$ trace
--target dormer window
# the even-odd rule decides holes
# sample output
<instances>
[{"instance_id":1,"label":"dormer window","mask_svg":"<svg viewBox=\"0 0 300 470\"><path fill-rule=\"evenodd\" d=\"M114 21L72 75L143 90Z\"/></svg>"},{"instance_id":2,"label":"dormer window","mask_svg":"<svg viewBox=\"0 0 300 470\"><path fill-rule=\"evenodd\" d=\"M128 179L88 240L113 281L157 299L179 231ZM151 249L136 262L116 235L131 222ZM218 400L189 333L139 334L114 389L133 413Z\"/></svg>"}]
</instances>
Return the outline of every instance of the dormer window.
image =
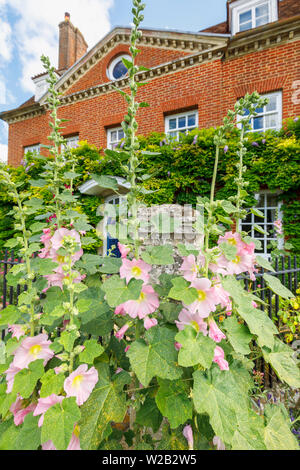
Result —
<instances>
[{"instance_id":1,"label":"dormer window","mask_svg":"<svg viewBox=\"0 0 300 470\"><path fill-rule=\"evenodd\" d=\"M35 100L36 102L40 100L40 99L47 91L49 87L49 82L48 84L47 80L49 77L50 76L46 73L33 77L32 79L35 85ZM58 75L56 73L56 75L58 79Z\"/></svg>"},{"instance_id":2,"label":"dormer window","mask_svg":"<svg viewBox=\"0 0 300 470\"><path fill-rule=\"evenodd\" d=\"M277 0L239 0L230 4L231 28L233 35L239 32L250 30L277 20L278 19Z\"/></svg>"}]
</instances>

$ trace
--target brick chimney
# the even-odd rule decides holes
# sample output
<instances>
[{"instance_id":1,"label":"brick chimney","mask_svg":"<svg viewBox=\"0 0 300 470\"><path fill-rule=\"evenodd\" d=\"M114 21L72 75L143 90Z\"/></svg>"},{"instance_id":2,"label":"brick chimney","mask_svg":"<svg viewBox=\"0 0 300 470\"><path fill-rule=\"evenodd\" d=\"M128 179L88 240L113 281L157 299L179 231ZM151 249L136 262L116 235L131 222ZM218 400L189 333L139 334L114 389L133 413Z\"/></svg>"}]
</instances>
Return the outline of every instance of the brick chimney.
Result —
<instances>
[{"instance_id":1,"label":"brick chimney","mask_svg":"<svg viewBox=\"0 0 300 470\"><path fill-rule=\"evenodd\" d=\"M87 51L88 46L82 34L71 22L69 13L65 13L65 17L64 21L59 24L59 51L58 70L63 72L67 70L78 60L84 55Z\"/></svg>"}]
</instances>

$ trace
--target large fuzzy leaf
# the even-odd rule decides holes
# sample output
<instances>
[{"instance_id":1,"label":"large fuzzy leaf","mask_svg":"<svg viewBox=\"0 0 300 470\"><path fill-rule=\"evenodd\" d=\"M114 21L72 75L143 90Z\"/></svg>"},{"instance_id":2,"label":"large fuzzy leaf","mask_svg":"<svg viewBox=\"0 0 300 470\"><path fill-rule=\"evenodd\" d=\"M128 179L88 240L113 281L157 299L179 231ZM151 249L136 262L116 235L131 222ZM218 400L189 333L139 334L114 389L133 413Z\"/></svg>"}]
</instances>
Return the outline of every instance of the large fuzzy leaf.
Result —
<instances>
[{"instance_id":1,"label":"large fuzzy leaf","mask_svg":"<svg viewBox=\"0 0 300 470\"><path fill-rule=\"evenodd\" d=\"M211 366L214 356L214 352L216 347L216 343L213 340L206 336L204 336L202 332L197 332L194 328L190 326L186 326L184 330L180 331L175 337L176 341L182 345L178 357L178 361L179 365L186 367L194 366L200 364L205 368L209 368Z\"/></svg>"},{"instance_id":2,"label":"large fuzzy leaf","mask_svg":"<svg viewBox=\"0 0 300 470\"><path fill-rule=\"evenodd\" d=\"M158 407L163 416L168 418L171 428L174 429L185 423L190 419L192 419L192 410L193 408L191 399L189 397L189 384L180 380L176 381L172 381L159 379L159 389L155 399Z\"/></svg>"}]
</instances>

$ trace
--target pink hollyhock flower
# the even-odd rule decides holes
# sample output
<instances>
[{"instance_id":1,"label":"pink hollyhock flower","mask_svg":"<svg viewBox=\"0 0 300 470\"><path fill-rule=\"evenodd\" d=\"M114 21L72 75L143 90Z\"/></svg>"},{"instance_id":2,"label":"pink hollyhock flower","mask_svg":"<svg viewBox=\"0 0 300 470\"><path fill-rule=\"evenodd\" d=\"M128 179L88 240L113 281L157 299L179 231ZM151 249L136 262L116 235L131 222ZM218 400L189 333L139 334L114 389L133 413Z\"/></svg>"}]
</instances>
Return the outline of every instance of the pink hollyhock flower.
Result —
<instances>
[{"instance_id":1,"label":"pink hollyhock flower","mask_svg":"<svg viewBox=\"0 0 300 470\"><path fill-rule=\"evenodd\" d=\"M218 436L215 436L213 439L213 445L217 447L217 450L226 450L225 444L222 441Z\"/></svg>"},{"instance_id":2,"label":"pink hollyhock flower","mask_svg":"<svg viewBox=\"0 0 300 470\"><path fill-rule=\"evenodd\" d=\"M190 325L194 327L197 331L197 332L201 331L205 337L207 334L207 324L200 315L196 314L193 314L189 311L183 308L179 314L178 320L175 322L179 330L183 330L184 329L186 325Z\"/></svg>"},{"instance_id":3,"label":"pink hollyhock flower","mask_svg":"<svg viewBox=\"0 0 300 470\"><path fill-rule=\"evenodd\" d=\"M9 369L5 372L6 376L7 384L7 390L6 392L7 394L12 392L14 382L14 378L17 373L20 372L21 368L15 367L14 363L11 363Z\"/></svg>"},{"instance_id":4,"label":"pink hollyhock flower","mask_svg":"<svg viewBox=\"0 0 300 470\"><path fill-rule=\"evenodd\" d=\"M214 320L211 320L209 323L209 337L215 341L217 343L221 342L223 340L221 339L226 339L226 337L223 333L218 327Z\"/></svg>"},{"instance_id":5,"label":"pink hollyhock flower","mask_svg":"<svg viewBox=\"0 0 300 470\"><path fill-rule=\"evenodd\" d=\"M193 314L198 313L200 317L204 318L208 317L210 313L215 311L217 306L220 302L214 291L211 287L211 281L205 277L200 279L196 279L191 283L191 287L193 287L197 290L198 294L198 298L191 304L185 307Z\"/></svg>"},{"instance_id":6,"label":"pink hollyhock flower","mask_svg":"<svg viewBox=\"0 0 300 470\"><path fill-rule=\"evenodd\" d=\"M27 368L30 363L35 361L39 359L44 359L44 367L50 359L54 356L54 352L48 347L52 344L48 339L48 336L45 334L41 334L35 337L29 337L23 340L20 347L14 352L14 366L20 368L20 369Z\"/></svg>"},{"instance_id":7,"label":"pink hollyhock flower","mask_svg":"<svg viewBox=\"0 0 300 470\"><path fill-rule=\"evenodd\" d=\"M258 306L256 302L254 301L252 301L252 306L255 308L259 307Z\"/></svg>"},{"instance_id":8,"label":"pink hollyhock flower","mask_svg":"<svg viewBox=\"0 0 300 470\"><path fill-rule=\"evenodd\" d=\"M130 345L128 345L124 350L125 354L126 353L129 351L130 347Z\"/></svg>"},{"instance_id":9,"label":"pink hollyhock flower","mask_svg":"<svg viewBox=\"0 0 300 470\"><path fill-rule=\"evenodd\" d=\"M182 347L182 345L180 343L176 342L175 343L175 348L178 352Z\"/></svg>"},{"instance_id":10,"label":"pink hollyhock flower","mask_svg":"<svg viewBox=\"0 0 300 470\"><path fill-rule=\"evenodd\" d=\"M118 306L117 306L114 313L116 314L114 315L120 315L125 316L126 314L125 310L124 309L122 304Z\"/></svg>"},{"instance_id":11,"label":"pink hollyhock flower","mask_svg":"<svg viewBox=\"0 0 300 470\"><path fill-rule=\"evenodd\" d=\"M64 385L64 389L68 397L75 396L77 405L80 406L88 399L98 381L98 374L97 370L93 367L88 370L88 366L85 364L78 366L77 370L70 374L70 376L65 380Z\"/></svg>"},{"instance_id":12,"label":"pink hollyhock flower","mask_svg":"<svg viewBox=\"0 0 300 470\"><path fill-rule=\"evenodd\" d=\"M52 441L50 440L46 442L47 443L42 444L42 450L47 451L55 451L57 450L54 445Z\"/></svg>"},{"instance_id":13,"label":"pink hollyhock flower","mask_svg":"<svg viewBox=\"0 0 300 470\"><path fill-rule=\"evenodd\" d=\"M224 290L223 286L219 283L219 279L213 279L217 281L217 282L213 287L216 297L219 299L221 307L226 309L226 313L231 312L232 308L232 302L230 298L230 296L228 292Z\"/></svg>"},{"instance_id":14,"label":"pink hollyhock flower","mask_svg":"<svg viewBox=\"0 0 300 470\"><path fill-rule=\"evenodd\" d=\"M40 238L40 239L43 244L44 244L44 248L41 251L38 256L41 258L48 258L50 255L49 250L50 252L51 245L51 241L50 241L52 236L50 227L47 229L43 229L44 236L43 234Z\"/></svg>"},{"instance_id":15,"label":"pink hollyhock flower","mask_svg":"<svg viewBox=\"0 0 300 470\"><path fill-rule=\"evenodd\" d=\"M283 235L282 221L279 219L275 221L274 220L274 225L276 233L279 235Z\"/></svg>"},{"instance_id":16,"label":"pink hollyhock flower","mask_svg":"<svg viewBox=\"0 0 300 470\"><path fill-rule=\"evenodd\" d=\"M158 324L157 320L153 318L149 318L147 315L144 320L144 326L146 330L148 330L153 327L157 325Z\"/></svg>"},{"instance_id":17,"label":"pink hollyhock flower","mask_svg":"<svg viewBox=\"0 0 300 470\"><path fill-rule=\"evenodd\" d=\"M183 435L186 439L188 443L189 449L189 450L193 450L194 444L193 435L193 431L191 426L190 425L186 425L183 430Z\"/></svg>"},{"instance_id":18,"label":"pink hollyhock flower","mask_svg":"<svg viewBox=\"0 0 300 470\"><path fill-rule=\"evenodd\" d=\"M121 258L126 258L128 254L131 250L129 246L121 244L122 243L118 242L118 245L117 245L121 255Z\"/></svg>"},{"instance_id":19,"label":"pink hollyhock flower","mask_svg":"<svg viewBox=\"0 0 300 470\"><path fill-rule=\"evenodd\" d=\"M229 370L229 366L227 361L224 358L224 352L222 348L218 346L215 349L213 362L217 363L221 370Z\"/></svg>"},{"instance_id":20,"label":"pink hollyhock flower","mask_svg":"<svg viewBox=\"0 0 300 470\"><path fill-rule=\"evenodd\" d=\"M147 274L151 271L152 267L143 261L134 259L132 261L127 259L123 258L122 263L120 270L120 277L125 278L127 283L133 278L140 280L143 280L146 284L149 280L149 274Z\"/></svg>"},{"instance_id":21,"label":"pink hollyhock flower","mask_svg":"<svg viewBox=\"0 0 300 470\"><path fill-rule=\"evenodd\" d=\"M124 368L123 370L120 366L119 369L118 367L115 373L118 374L122 372L123 372Z\"/></svg>"},{"instance_id":22,"label":"pink hollyhock flower","mask_svg":"<svg viewBox=\"0 0 300 470\"><path fill-rule=\"evenodd\" d=\"M148 315L154 313L158 309L159 305L159 299L152 286L148 285L143 285L139 300L130 300L122 304L125 311L129 315L133 318L139 317L141 319L145 318Z\"/></svg>"},{"instance_id":23,"label":"pink hollyhock flower","mask_svg":"<svg viewBox=\"0 0 300 470\"><path fill-rule=\"evenodd\" d=\"M238 251L242 249L244 244L239 233L237 232L233 233L231 230L230 232L226 232L224 236L220 236L218 240L218 244L220 244L224 242L226 242L236 247Z\"/></svg>"},{"instance_id":24,"label":"pink hollyhock flower","mask_svg":"<svg viewBox=\"0 0 300 470\"><path fill-rule=\"evenodd\" d=\"M130 327L130 325L126 324L119 330L119 331L115 333L115 336L119 341L123 339L126 332Z\"/></svg>"},{"instance_id":25,"label":"pink hollyhock flower","mask_svg":"<svg viewBox=\"0 0 300 470\"><path fill-rule=\"evenodd\" d=\"M77 424L74 428L74 429L71 440L68 446L67 450L74 451L79 451L81 450L79 437L80 431L80 429L78 425Z\"/></svg>"},{"instance_id":26,"label":"pink hollyhock flower","mask_svg":"<svg viewBox=\"0 0 300 470\"><path fill-rule=\"evenodd\" d=\"M26 325L8 325L8 331L12 333L12 337L16 337L18 341L20 338L25 335L26 327Z\"/></svg>"},{"instance_id":27,"label":"pink hollyhock flower","mask_svg":"<svg viewBox=\"0 0 300 470\"><path fill-rule=\"evenodd\" d=\"M62 403L63 397L53 394L48 397L44 398L39 398L38 401L37 405L34 411L33 416L37 416L41 415L41 416L38 422L38 427L42 427L44 420L44 416L48 409L58 403Z\"/></svg>"},{"instance_id":28,"label":"pink hollyhock flower","mask_svg":"<svg viewBox=\"0 0 300 470\"><path fill-rule=\"evenodd\" d=\"M183 257L183 263L179 270L183 272L183 277L188 281L190 282L197 278L198 268L195 257L192 253L186 257Z\"/></svg>"},{"instance_id":29,"label":"pink hollyhock flower","mask_svg":"<svg viewBox=\"0 0 300 470\"><path fill-rule=\"evenodd\" d=\"M236 257L232 261L227 260L225 256L221 255L219 258L219 263L226 268L226 274L232 275L236 275L240 274L244 272L249 272L252 280L254 269L255 257L249 254L248 255L246 251L242 251L237 253Z\"/></svg>"},{"instance_id":30,"label":"pink hollyhock flower","mask_svg":"<svg viewBox=\"0 0 300 470\"><path fill-rule=\"evenodd\" d=\"M26 408L23 407L24 400L23 402L22 398L18 397L15 403L12 404L10 408L11 413L14 415L14 422L16 426L23 424L25 417L35 409L36 405L37 404L33 403Z\"/></svg>"}]
</instances>

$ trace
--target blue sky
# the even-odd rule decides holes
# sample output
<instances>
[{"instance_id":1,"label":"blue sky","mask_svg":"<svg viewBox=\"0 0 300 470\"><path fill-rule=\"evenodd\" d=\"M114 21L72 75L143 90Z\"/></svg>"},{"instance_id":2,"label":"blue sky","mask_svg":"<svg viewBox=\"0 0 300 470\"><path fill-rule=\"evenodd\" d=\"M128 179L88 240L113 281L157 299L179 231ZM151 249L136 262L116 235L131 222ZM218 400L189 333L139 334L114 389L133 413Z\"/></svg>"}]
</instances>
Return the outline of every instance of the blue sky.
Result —
<instances>
[{"instance_id":1,"label":"blue sky","mask_svg":"<svg viewBox=\"0 0 300 470\"><path fill-rule=\"evenodd\" d=\"M31 77L43 70L39 60L42 53L49 55L53 64L57 66L58 42L58 23L63 20L65 11L70 12L73 24L79 28L91 47L97 42L115 26L119 25L123 26L131 24L131 0L50 0L0 0L0 111L15 108L32 96L33 92ZM148 0L145 15L143 26L161 29L175 29L194 32L225 20L226 14L226 0ZM7 152L7 126L0 120L0 160L5 160Z\"/></svg>"}]
</instances>

